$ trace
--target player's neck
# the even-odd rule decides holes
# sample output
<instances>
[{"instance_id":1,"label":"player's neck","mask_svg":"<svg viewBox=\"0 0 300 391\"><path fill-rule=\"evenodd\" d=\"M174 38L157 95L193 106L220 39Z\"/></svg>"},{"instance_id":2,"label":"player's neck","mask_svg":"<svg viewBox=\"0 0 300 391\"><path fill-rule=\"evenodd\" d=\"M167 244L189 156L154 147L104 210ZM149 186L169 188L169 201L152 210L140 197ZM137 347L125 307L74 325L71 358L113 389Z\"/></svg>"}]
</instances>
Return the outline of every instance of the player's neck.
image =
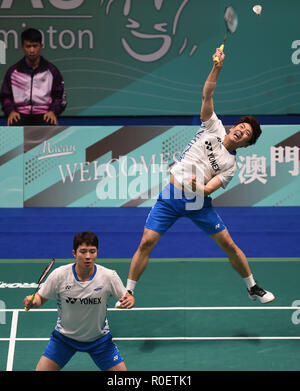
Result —
<instances>
[{"instance_id":1,"label":"player's neck","mask_svg":"<svg viewBox=\"0 0 300 391\"><path fill-rule=\"evenodd\" d=\"M88 281L91 277L93 274L95 269L95 265L93 263L90 268L82 267L77 263L76 263L75 267L75 271L78 278L81 282Z\"/></svg>"},{"instance_id":2,"label":"player's neck","mask_svg":"<svg viewBox=\"0 0 300 391\"><path fill-rule=\"evenodd\" d=\"M231 153L231 152L235 152L236 148L236 145L233 143L231 141L228 136L228 135L224 137L223 143L224 147Z\"/></svg>"}]
</instances>

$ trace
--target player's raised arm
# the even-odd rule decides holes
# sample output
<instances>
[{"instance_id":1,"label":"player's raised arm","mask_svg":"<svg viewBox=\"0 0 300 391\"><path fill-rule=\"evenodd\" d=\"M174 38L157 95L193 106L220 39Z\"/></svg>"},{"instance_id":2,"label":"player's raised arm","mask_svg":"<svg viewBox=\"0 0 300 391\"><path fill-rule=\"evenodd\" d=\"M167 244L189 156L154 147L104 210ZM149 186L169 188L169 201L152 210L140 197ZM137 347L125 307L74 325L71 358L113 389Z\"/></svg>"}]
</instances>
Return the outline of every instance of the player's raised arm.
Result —
<instances>
[{"instance_id":1,"label":"player's raised arm","mask_svg":"<svg viewBox=\"0 0 300 391\"><path fill-rule=\"evenodd\" d=\"M217 78L219 73L222 68L225 57L223 51L218 48L213 56L213 60L217 55L220 60L218 64L214 64L210 73L207 78L203 88L202 99L201 113L201 117L202 123L210 119L214 111L213 95L216 85Z\"/></svg>"}]
</instances>

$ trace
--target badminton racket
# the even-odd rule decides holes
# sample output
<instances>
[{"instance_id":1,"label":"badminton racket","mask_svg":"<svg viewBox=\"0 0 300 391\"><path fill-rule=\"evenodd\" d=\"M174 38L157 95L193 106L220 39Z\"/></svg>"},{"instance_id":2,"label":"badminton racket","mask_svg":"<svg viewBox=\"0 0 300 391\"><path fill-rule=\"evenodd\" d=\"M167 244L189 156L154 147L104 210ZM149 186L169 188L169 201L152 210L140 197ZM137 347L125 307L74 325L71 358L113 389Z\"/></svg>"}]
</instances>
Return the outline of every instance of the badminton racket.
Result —
<instances>
[{"instance_id":1,"label":"badminton racket","mask_svg":"<svg viewBox=\"0 0 300 391\"><path fill-rule=\"evenodd\" d=\"M238 24L238 20L237 15L233 7L228 5L225 9L224 15L224 19L226 28L226 30L223 42L221 46L220 45L220 50L223 51L225 43L229 33L233 33L236 31ZM214 56L214 63L217 64L221 61L220 60L218 56Z\"/></svg>"},{"instance_id":2,"label":"badminton racket","mask_svg":"<svg viewBox=\"0 0 300 391\"><path fill-rule=\"evenodd\" d=\"M44 270L38 281L38 285L36 289L36 290L32 296L30 300L30 303L32 303L38 290L39 290L41 284L52 267L55 261L54 257ZM28 311L29 309L28 307L24 307L25 311Z\"/></svg>"}]
</instances>

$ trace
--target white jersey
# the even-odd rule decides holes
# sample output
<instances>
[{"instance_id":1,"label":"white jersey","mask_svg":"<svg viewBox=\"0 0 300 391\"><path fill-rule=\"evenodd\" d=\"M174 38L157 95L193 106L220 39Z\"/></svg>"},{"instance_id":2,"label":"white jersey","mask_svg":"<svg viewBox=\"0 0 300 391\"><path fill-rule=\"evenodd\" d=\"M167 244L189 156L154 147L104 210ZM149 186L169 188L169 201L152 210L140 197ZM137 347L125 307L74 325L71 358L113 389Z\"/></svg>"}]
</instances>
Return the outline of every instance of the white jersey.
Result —
<instances>
[{"instance_id":1,"label":"white jersey","mask_svg":"<svg viewBox=\"0 0 300 391\"><path fill-rule=\"evenodd\" d=\"M107 309L107 303L110 296L114 296L118 300L126 293L126 289L117 273L113 270L95 264L95 272L89 281L81 282L78 278L75 271L75 264L69 264L57 268L51 273L39 291L39 294L46 299L57 299L58 315L56 330L62 334L77 341L88 342L94 341L110 332L108 322L106 317Z\"/></svg>"},{"instance_id":2,"label":"white jersey","mask_svg":"<svg viewBox=\"0 0 300 391\"><path fill-rule=\"evenodd\" d=\"M222 123L218 118L214 112L212 116L208 121L203 122L199 130L195 136L190 142L182 154L178 162L172 167L171 172L179 183L183 184L185 180L189 178L195 171L203 176L203 184L206 185L213 177L218 176L222 183L222 187L225 188L233 177L236 170L236 165L235 154L230 153L224 146L222 143L226 135L226 131Z\"/></svg>"}]
</instances>

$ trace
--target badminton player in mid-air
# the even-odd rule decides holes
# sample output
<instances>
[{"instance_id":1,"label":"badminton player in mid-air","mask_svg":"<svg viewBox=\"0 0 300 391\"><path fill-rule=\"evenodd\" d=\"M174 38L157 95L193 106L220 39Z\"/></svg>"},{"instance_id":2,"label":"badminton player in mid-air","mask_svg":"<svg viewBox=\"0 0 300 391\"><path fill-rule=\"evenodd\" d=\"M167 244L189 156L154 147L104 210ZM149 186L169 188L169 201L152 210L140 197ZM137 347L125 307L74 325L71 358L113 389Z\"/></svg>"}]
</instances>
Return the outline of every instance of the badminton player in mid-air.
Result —
<instances>
[{"instance_id":1,"label":"badminton player in mid-air","mask_svg":"<svg viewBox=\"0 0 300 391\"><path fill-rule=\"evenodd\" d=\"M35 368L39 371L50 371L59 370L66 365L71 358L77 351L89 353L95 363L101 370L124 371L126 367L117 347L112 340L106 316L107 310L107 303L110 296L114 296L118 301L123 295L127 298L125 306L129 308L133 307L135 301L133 296L126 292L124 285L116 272L96 264L96 260L98 252L98 238L93 232L81 232L74 235L73 248L73 254L75 258L75 263L58 267L49 276L32 301L32 296L27 296L24 300L25 309L38 308L49 299L57 300L58 310L57 324L51 336L49 343Z\"/></svg>"},{"instance_id":2,"label":"badminton player in mid-air","mask_svg":"<svg viewBox=\"0 0 300 391\"><path fill-rule=\"evenodd\" d=\"M212 206L210 195L221 187L225 188L233 177L236 170L236 163L235 156L237 148L244 148L255 143L262 132L260 126L255 117L249 116L242 117L238 123L230 129L228 135L223 125L214 112L213 95L219 73L223 66L225 55L221 49L217 49L213 57L214 62L211 71L206 80L203 90L201 113L202 126L180 157L179 161L172 168L170 182L163 190L159 196L147 219L141 242L132 259L127 282L127 289L133 293L136 283L145 269L151 252L160 238L174 223L177 219L183 216L190 218L194 223L215 241L226 254L232 266L243 279L246 285L249 297L252 301L257 299L262 303L269 303L275 299L273 294L258 286L252 274L246 257L242 250L235 244L222 220ZM123 297L123 305L126 306L128 298Z\"/></svg>"}]
</instances>

